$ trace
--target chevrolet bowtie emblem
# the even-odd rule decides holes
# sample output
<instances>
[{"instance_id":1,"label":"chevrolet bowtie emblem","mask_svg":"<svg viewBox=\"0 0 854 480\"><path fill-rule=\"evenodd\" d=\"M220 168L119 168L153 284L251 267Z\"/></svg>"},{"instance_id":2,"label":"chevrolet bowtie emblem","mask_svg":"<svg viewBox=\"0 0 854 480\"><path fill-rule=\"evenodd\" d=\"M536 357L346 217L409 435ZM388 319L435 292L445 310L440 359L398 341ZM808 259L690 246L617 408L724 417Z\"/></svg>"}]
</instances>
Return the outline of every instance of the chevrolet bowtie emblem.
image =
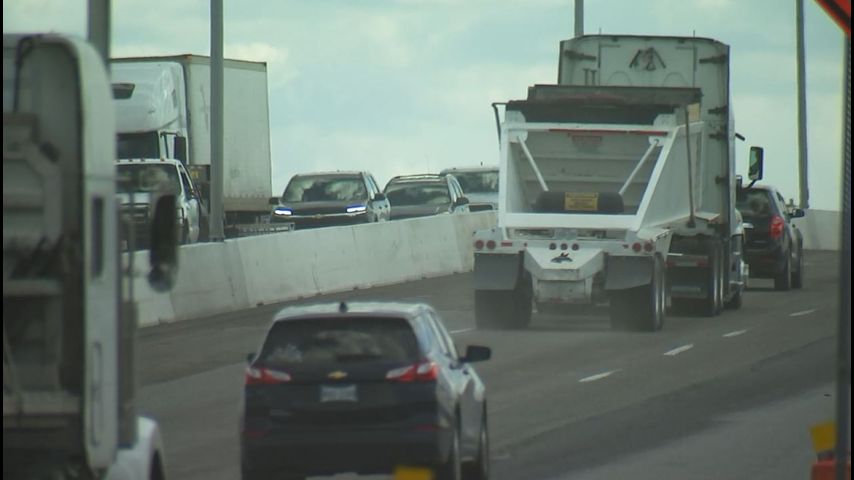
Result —
<instances>
[{"instance_id":1,"label":"chevrolet bowtie emblem","mask_svg":"<svg viewBox=\"0 0 854 480\"><path fill-rule=\"evenodd\" d=\"M339 380L345 378L347 375L347 373L342 371L335 371L333 372L332 372L327 375L329 379Z\"/></svg>"}]
</instances>

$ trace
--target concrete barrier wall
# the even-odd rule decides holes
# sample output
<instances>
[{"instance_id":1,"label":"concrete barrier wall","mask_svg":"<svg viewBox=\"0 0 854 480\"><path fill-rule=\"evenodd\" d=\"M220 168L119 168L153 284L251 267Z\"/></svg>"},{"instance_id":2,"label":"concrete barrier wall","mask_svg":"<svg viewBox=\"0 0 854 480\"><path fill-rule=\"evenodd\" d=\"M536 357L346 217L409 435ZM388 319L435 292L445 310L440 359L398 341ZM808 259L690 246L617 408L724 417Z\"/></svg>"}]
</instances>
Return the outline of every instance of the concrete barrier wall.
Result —
<instances>
[{"instance_id":1,"label":"concrete barrier wall","mask_svg":"<svg viewBox=\"0 0 854 480\"><path fill-rule=\"evenodd\" d=\"M805 216L794 220L794 224L802 231L804 238L804 247L809 250L840 250L841 218L841 213L837 211L817 210L807 210Z\"/></svg>"},{"instance_id":2,"label":"concrete barrier wall","mask_svg":"<svg viewBox=\"0 0 854 480\"><path fill-rule=\"evenodd\" d=\"M481 212L465 215L446 215L374 224L298 231L237 239L218 243L181 246L178 278L172 292L156 293L147 285L148 251L136 252L134 286L141 326L147 326L328 293L364 288L468 271L473 267L472 232L493 226L496 220L494 212Z\"/></svg>"},{"instance_id":3,"label":"concrete barrier wall","mask_svg":"<svg viewBox=\"0 0 854 480\"><path fill-rule=\"evenodd\" d=\"M179 272L174 290L166 294L153 292L147 283L148 251L135 253L135 292L141 325L148 326L273 303L360 288L365 288L469 271L473 268L472 234L475 230L492 227L497 219L493 211L464 215L446 215L374 224L298 231L237 239L218 243L181 246ZM839 250L840 212L809 210L805 216L794 221L804 233L805 248L812 250Z\"/></svg>"}]
</instances>

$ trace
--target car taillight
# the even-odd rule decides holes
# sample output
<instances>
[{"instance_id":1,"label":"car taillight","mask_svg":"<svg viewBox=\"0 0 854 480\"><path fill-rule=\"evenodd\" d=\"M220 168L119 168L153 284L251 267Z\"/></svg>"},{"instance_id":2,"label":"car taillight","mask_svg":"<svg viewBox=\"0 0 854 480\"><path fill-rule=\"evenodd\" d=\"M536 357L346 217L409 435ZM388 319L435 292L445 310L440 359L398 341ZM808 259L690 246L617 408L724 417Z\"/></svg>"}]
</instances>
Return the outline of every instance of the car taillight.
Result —
<instances>
[{"instance_id":1,"label":"car taillight","mask_svg":"<svg viewBox=\"0 0 854 480\"><path fill-rule=\"evenodd\" d=\"M285 383L291 381L291 376L285 372L264 368L247 367L245 373L245 385L271 385Z\"/></svg>"},{"instance_id":2,"label":"car taillight","mask_svg":"<svg viewBox=\"0 0 854 480\"><path fill-rule=\"evenodd\" d=\"M416 364L391 370L386 374L386 379L399 382L416 382L433 381L438 378L438 365L434 362L430 361L426 361Z\"/></svg>"},{"instance_id":3,"label":"car taillight","mask_svg":"<svg viewBox=\"0 0 854 480\"><path fill-rule=\"evenodd\" d=\"M771 239L776 240L782 238L784 229L785 223L784 219L778 215L774 215L771 220L770 227L770 235Z\"/></svg>"},{"instance_id":4,"label":"car taillight","mask_svg":"<svg viewBox=\"0 0 854 480\"><path fill-rule=\"evenodd\" d=\"M484 241L482 240L476 240L474 243L474 245L475 249L480 250L482 250L484 246Z\"/></svg>"}]
</instances>

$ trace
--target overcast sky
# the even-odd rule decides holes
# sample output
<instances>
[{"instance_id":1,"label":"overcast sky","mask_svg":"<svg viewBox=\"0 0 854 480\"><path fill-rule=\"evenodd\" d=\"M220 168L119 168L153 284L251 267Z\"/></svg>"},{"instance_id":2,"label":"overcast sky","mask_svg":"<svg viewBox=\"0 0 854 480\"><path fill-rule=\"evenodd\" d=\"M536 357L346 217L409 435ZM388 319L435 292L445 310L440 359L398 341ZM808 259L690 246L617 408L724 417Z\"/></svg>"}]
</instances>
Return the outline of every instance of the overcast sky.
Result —
<instances>
[{"instance_id":1,"label":"overcast sky","mask_svg":"<svg viewBox=\"0 0 854 480\"><path fill-rule=\"evenodd\" d=\"M227 57L268 62L274 194L279 194L292 174L313 170L364 169L373 172L381 186L393 175L437 171L443 167L498 163L497 139L490 102L524 98L528 85L556 82L559 41L573 36L573 0L327 0L277 1L225 0L225 52ZM796 93L795 0L586 0L585 5L585 32L707 36L731 45L733 102L737 131L748 138L737 145L739 173L745 173L748 145L763 145L766 151L766 182L777 185L786 197L798 197ZM805 0L811 207L838 210L841 144L843 34L813 0ZM205 0L117 0L113 2L113 56L195 53L209 55L209 2ZM86 35L86 0L3 0L3 32L53 31Z\"/></svg>"}]
</instances>

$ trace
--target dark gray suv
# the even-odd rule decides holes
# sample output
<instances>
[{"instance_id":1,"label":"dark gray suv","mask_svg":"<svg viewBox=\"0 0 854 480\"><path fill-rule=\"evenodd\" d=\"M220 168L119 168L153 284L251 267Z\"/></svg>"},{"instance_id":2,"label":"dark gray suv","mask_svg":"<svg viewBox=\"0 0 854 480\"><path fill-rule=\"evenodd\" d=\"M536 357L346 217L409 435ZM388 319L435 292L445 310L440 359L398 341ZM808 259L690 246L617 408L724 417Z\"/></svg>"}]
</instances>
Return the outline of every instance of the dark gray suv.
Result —
<instances>
[{"instance_id":1,"label":"dark gray suv","mask_svg":"<svg viewBox=\"0 0 854 480\"><path fill-rule=\"evenodd\" d=\"M275 206L271 214L271 223L291 223L295 229L358 224L387 221L390 214L390 203L380 190L371 174L367 172L324 172L295 175L291 178L281 197L275 197L270 200L270 204Z\"/></svg>"}]
</instances>

